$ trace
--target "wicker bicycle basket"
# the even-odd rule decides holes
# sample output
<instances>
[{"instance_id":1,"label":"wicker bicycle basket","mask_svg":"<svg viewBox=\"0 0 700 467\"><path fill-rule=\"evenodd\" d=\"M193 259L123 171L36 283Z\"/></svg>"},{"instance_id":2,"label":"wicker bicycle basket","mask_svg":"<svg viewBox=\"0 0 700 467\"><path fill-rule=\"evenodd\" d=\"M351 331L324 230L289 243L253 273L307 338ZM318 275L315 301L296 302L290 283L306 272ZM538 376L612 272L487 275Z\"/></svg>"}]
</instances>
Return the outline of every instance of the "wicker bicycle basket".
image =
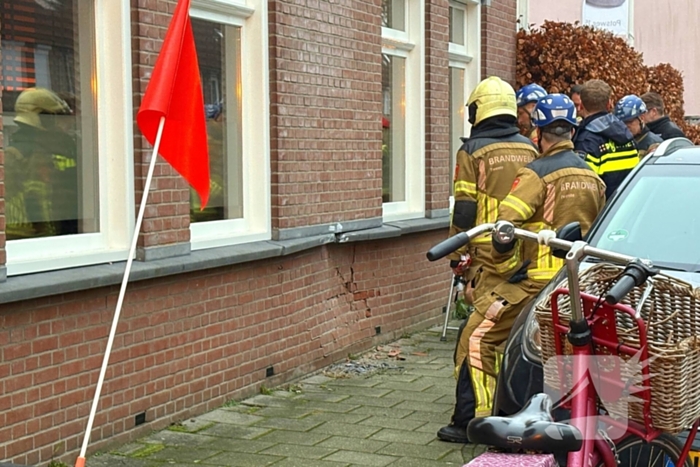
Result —
<instances>
[{"instance_id":1,"label":"wicker bicycle basket","mask_svg":"<svg viewBox=\"0 0 700 467\"><path fill-rule=\"evenodd\" d=\"M671 433L677 433L690 426L700 415L700 291L687 283L659 273L652 279L652 289L641 310L641 315L647 326L647 332L651 393L651 416L653 427ZM552 388L560 390L562 381L570 389L572 383L570 372L560 372L557 365L546 365L547 361L556 355L555 333L551 311L551 295L541 299L535 306L535 314L539 325L545 384ZM582 272L579 277L581 291L596 297L603 296L620 275L622 268L601 262ZM611 416L621 418L625 417L643 424L643 400L633 397L618 403L605 402L605 408ZM615 317L619 342L634 348L640 348L638 330L629 315L618 312ZM558 306L560 323L567 326L571 315L569 295L559 295ZM621 302L636 309L646 289L651 286L647 283L635 289ZM597 355L611 354L610 350L596 346L595 351ZM571 345L564 339L564 355L572 355ZM622 375L641 381L641 369L634 375ZM564 279L556 288L568 288ZM631 357L620 356L626 360Z\"/></svg>"}]
</instances>

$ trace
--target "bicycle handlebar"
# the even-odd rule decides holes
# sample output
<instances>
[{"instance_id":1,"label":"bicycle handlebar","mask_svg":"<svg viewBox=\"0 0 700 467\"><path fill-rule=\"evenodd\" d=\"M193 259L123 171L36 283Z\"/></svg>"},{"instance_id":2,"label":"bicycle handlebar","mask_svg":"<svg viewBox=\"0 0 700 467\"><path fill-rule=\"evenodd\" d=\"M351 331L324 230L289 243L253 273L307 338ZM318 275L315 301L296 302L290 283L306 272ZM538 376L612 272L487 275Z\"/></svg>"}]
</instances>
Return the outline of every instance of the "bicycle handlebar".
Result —
<instances>
[{"instance_id":1,"label":"bicycle handlebar","mask_svg":"<svg viewBox=\"0 0 700 467\"><path fill-rule=\"evenodd\" d=\"M583 242L572 242L557 238L553 231L543 231L538 233L514 227L512 223L505 221L500 221L494 224L483 224L449 238L430 249L426 255L429 261L435 261L444 257L456 250L466 245L473 239L491 231L494 240L500 243L509 243L515 239L520 239L539 243L543 243L551 248L563 250L569 252L577 243L581 248L583 255L596 257L603 260L625 265L635 260L634 257L593 247Z\"/></svg>"}]
</instances>

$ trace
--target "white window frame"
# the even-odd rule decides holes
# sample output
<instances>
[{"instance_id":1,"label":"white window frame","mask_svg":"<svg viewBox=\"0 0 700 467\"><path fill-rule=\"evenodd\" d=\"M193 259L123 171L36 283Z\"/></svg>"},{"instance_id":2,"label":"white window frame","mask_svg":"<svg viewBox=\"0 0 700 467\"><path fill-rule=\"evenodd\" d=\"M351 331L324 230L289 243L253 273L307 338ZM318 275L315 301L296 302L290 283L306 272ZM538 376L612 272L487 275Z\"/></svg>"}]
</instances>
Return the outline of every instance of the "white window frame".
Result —
<instances>
[{"instance_id":1,"label":"white window frame","mask_svg":"<svg viewBox=\"0 0 700 467\"><path fill-rule=\"evenodd\" d=\"M425 49L424 45L425 29L425 0L406 0L406 31L398 30L382 27L382 53L406 58L405 93L406 97L405 186L405 201L383 203L383 220L386 222L425 217L425 113L424 109L425 95Z\"/></svg>"},{"instance_id":2,"label":"white window frame","mask_svg":"<svg viewBox=\"0 0 700 467\"><path fill-rule=\"evenodd\" d=\"M448 46L449 68L459 68L464 70L464 95L467 99L480 80L481 76L481 9L479 0L450 0L449 7L463 9L465 16L464 33L465 45L450 42ZM471 128L468 118L464 118L463 136L468 135ZM454 203L454 197L450 195L450 212ZM450 167L450 176L451 178L455 167ZM450 154L450 162L456 155Z\"/></svg>"},{"instance_id":3,"label":"white window frame","mask_svg":"<svg viewBox=\"0 0 700 467\"><path fill-rule=\"evenodd\" d=\"M130 1L94 0L95 73L90 78L96 98L99 173L99 233L93 233L6 241L7 272L9 276L117 261L126 260L135 222L134 217L133 129L130 10ZM79 14L79 28L92 19Z\"/></svg>"},{"instance_id":4,"label":"white window frame","mask_svg":"<svg viewBox=\"0 0 700 467\"><path fill-rule=\"evenodd\" d=\"M268 39L267 4L266 0L193 0L191 7L191 17L233 26L240 27L241 53L242 156L242 170L243 218L193 223L190 226L192 250L196 250L271 239L271 197L269 105Z\"/></svg>"}]
</instances>

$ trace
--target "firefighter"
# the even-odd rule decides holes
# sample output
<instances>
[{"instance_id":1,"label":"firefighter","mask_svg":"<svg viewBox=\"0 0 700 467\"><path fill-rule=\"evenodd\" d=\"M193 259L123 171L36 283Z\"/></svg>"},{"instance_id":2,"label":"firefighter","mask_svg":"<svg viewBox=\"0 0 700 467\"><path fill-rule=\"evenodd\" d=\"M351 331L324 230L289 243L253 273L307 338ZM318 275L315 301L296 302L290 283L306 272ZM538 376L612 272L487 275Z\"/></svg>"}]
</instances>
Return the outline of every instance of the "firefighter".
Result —
<instances>
[{"instance_id":1,"label":"firefighter","mask_svg":"<svg viewBox=\"0 0 700 467\"><path fill-rule=\"evenodd\" d=\"M639 155L632 134L620 120L609 112L612 108L612 91L609 85L601 80L590 80L584 84L581 94L582 105L586 112L586 117L580 124L573 138L575 151L580 154L605 183L607 187L606 197L610 198L619 185L639 161Z\"/></svg>"},{"instance_id":2,"label":"firefighter","mask_svg":"<svg viewBox=\"0 0 700 467\"><path fill-rule=\"evenodd\" d=\"M516 92L517 112L518 123L522 134L530 138L537 145L536 130L532 123L531 114L538 100L548 94L543 87L533 83L522 87Z\"/></svg>"},{"instance_id":3,"label":"firefighter","mask_svg":"<svg viewBox=\"0 0 700 467\"><path fill-rule=\"evenodd\" d=\"M72 113L67 103L54 92L43 88L28 88L21 92L15 103L15 123L18 129L9 135L9 147L6 151L6 179L13 179L6 189L8 239L15 239L69 234L78 232L78 201L76 155L76 145L74 139L61 129L57 119Z\"/></svg>"},{"instance_id":4,"label":"firefighter","mask_svg":"<svg viewBox=\"0 0 700 467\"><path fill-rule=\"evenodd\" d=\"M456 404L451 425L440 430L452 437L440 436L445 441L468 442L465 428L472 418L490 414L504 344L514 321L522 309L544 286L562 266L563 261L554 257L548 247L517 241L505 246L494 242L492 246L493 270L485 270L475 290L475 310L470 317L460 340L457 355L459 363ZM532 117L537 129L542 156L520 169L507 195L499 205L497 219L510 221L518 227L534 231L545 229L556 230L571 222L579 221L585 234L605 203L605 184L573 150L572 133L576 125L576 114L573 102L562 94L553 94L539 100Z\"/></svg>"},{"instance_id":5,"label":"firefighter","mask_svg":"<svg viewBox=\"0 0 700 467\"><path fill-rule=\"evenodd\" d=\"M470 137L463 139L464 143L458 152L454 184L455 202L450 230L450 236L469 229L475 225L495 221L499 204L507 194L518 170L537 158L537 150L529 139L519 134L515 93L511 86L497 77L490 77L480 82L467 101L469 121L472 125ZM478 285L480 273L494 269L490 264L490 253L491 241L488 235L474 240L467 248L448 256L455 275L464 275L468 283L466 296ZM466 442L465 425L461 423L462 419L458 417L452 423L439 431L438 436L446 441ZM472 264L468 267L463 258L471 258ZM455 358L455 368L460 366ZM462 340L462 332L457 339Z\"/></svg>"},{"instance_id":6,"label":"firefighter","mask_svg":"<svg viewBox=\"0 0 700 467\"><path fill-rule=\"evenodd\" d=\"M614 110L614 115L625 124L632 134L639 153L640 160L649 152L653 151L663 140L660 136L652 132L645 124L644 120L647 109L646 105L642 99L635 95L627 95L618 101Z\"/></svg>"}]
</instances>

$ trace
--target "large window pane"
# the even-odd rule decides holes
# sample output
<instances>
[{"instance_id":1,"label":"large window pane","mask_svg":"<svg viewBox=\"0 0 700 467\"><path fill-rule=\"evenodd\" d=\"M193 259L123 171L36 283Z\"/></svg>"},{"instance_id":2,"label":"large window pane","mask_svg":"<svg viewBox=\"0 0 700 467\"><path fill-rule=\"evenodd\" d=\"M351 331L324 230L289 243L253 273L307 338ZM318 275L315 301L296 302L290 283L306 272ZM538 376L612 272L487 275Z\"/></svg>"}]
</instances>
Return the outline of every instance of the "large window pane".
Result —
<instances>
[{"instance_id":1,"label":"large window pane","mask_svg":"<svg viewBox=\"0 0 700 467\"><path fill-rule=\"evenodd\" d=\"M449 41L456 44L465 45L465 10L461 8L449 7L450 24L449 25Z\"/></svg>"},{"instance_id":2,"label":"large window pane","mask_svg":"<svg viewBox=\"0 0 700 467\"><path fill-rule=\"evenodd\" d=\"M406 0L382 0L382 26L388 28L404 31L406 30L406 15L405 4Z\"/></svg>"},{"instance_id":3,"label":"large window pane","mask_svg":"<svg viewBox=\"0 0 700 467\"><path fill-rule=\"evenodd\" d=\"M464 135L465 101L464 83L465 75L465 70L461 68L450 67L449 79L450 99L450 154L451 170L454 170L456 163L456 154L462 143L460 139ZM450 182L450 195L453 195L454 186Z\"/></svg>"},{"instance_id":4,"label":"large window pane","mask_svg":"<svg viewBox=\"0 0 700 467\"><path fill-rule=\"evenodd\" d=\"M242 169L242 133L240 28L192 18L192 23L203 88L207 126L211 181L209 202L204 211L200 210L200 202L195 192L191 190L191 222L198 222L243 218Z\"/></svg>"},{"instance_id":5,"label":"large window pane","mask_svg":"<svg viewBox=\"0 0 700 467\"><path fill-rule=\"evenodd\" d=\"M406 118L405 113L406 98L405 91L405 58L384 54L382 64L383 118L382 124L383 130L382 182L383 190L383 202L390 202L405 201L406 152L405 143L406 138L405 127Z\"/></svg>"},{"instance_id":6,"label":"large window pane","mask_svg":"<svg viewBox=\"0 0 700 467\"><path fill-rule=\"evenodd\" d=\"M2 61L3 146L5 151L5 179L6 231L8 240L97 232L99 228L97 117L95 101L94 13L92 0L13 0L0 2Z\"/></svg>"}]
</instances>

